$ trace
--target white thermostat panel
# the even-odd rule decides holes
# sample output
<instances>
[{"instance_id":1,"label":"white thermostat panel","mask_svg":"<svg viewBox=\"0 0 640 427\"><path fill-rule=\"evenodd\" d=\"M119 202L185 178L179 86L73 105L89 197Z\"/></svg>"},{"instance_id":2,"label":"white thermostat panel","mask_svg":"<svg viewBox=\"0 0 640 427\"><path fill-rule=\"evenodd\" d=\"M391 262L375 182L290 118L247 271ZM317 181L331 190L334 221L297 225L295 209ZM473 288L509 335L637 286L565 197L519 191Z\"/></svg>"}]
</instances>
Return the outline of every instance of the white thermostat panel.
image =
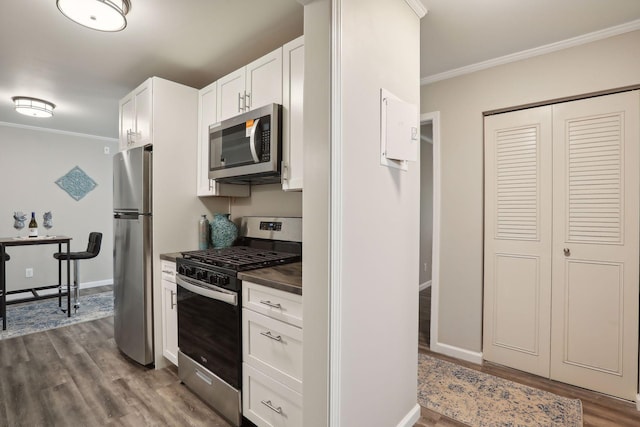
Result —
<instances>
[{"instance_id":1,"label":"white thermostat panel","mask_svg":"<svg viewBox=\"0 0 640 427\"><path fill-rule=\"evenodd\" d=\"M418 109L416 105L408 103L400 99L385 89L381 89L380 95L381 109L381 164L387 166L408 170L408 161L417 161L418 157L418 146L420 139L419 128Z\"/></svg>"}]
</instances>

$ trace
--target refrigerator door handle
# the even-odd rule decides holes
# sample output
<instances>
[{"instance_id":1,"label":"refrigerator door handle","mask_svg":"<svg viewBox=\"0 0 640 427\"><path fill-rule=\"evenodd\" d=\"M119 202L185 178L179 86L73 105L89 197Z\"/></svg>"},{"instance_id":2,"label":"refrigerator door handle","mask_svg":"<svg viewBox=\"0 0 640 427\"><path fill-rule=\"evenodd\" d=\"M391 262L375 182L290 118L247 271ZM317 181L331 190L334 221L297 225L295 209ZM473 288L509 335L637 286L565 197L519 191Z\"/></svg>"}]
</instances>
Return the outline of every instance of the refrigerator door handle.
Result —
<instances>
[{"instance_id":1,"label":"refrigerator door handle","mask_svg":"<svg viewBox=\"0 0 640 427\"><path fill-rule=\"evenodd\" d=\"M180 275L176 275L176 284L193 293L209 298L221 301L234 306L237 306L237 293L221 290L215 290L208 287L206 288L196 285L185 280Z\"/></svg>"}]
</instances>

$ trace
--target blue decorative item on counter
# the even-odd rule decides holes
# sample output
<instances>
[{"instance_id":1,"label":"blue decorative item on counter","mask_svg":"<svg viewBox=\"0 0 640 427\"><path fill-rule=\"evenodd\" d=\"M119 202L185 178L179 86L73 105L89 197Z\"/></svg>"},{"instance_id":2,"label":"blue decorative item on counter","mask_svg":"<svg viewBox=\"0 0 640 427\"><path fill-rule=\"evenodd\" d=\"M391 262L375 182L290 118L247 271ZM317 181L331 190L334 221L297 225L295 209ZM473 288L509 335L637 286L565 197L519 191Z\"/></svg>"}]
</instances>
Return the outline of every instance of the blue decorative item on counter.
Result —
<instances>
[{"instance_id":1,"label":"blue decorative item on counter","mask_svg":"<svg viewBox=\"0 0 640 427\"><path fill-rule=\"evenodd\" d=\"M208 249L209 245L210 237L210 225L208 220L203 213L199 221L198 230L198 235L199 249L201 250Z\"/></svg>"},{"instance_id":2,"label":"blue decorative item on counter","mask_svg":"<svg viewBox=\"0 0 640 427\"><path fill-rule=\"evenodd\" d=\"M236 224L229 219L229 214L215 213L211 225L211 239L214 248L222 248L231 246L237 237L238 231Z\"/></svg>"}]
</instances>

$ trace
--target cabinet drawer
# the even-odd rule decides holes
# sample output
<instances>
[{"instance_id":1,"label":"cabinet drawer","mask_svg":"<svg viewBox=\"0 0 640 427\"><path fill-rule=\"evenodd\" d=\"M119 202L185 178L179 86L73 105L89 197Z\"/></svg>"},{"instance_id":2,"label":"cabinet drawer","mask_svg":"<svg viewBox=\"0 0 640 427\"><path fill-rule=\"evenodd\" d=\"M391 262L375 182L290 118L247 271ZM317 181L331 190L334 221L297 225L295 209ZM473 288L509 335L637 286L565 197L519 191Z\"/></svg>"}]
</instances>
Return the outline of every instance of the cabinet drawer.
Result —
<instances>
[{"instance_id":1,"label":"cabinet drawer","mask_svg":"<svg viewBox=\"0 0 640 427\"><path fill-rule=\"evenodd\" d=\"M302 330L296 327L260 314L247 309L243 309L243 361L267 374L300 394L302 390Z\"/></svg>"},{"instance_id":2,"label":"cabinet drawer","mask_svg":"<svg viewBox=\"0 0 640 427\"><path fill-rule=\"evenodd\" d=\"M243 415L259 426L288 427L297 427L302 426L302 396L298 393L279 383L256 369L245 363L243 367Z\"/></svg>"},{"instance_id":3,"label":"cabinet drawer","mask_svg":"<svg viewBox=\"0 0 640 427\"><path fill-rule=\"evenodd\" d=\"M302 296L246 281L243 281L243 306L252 310L299 327L303 327L302 314Z\"/></svg>"},{"instance_id":4,"label":"cabinet drawer","mask_svg":"<svg viewBox=\"0 0 640 427\"><path fill-rule=\"evenodd\" d=\"M175 283L176 267L176 263L169 261L163 261L161 262L162 280L166 280L170 282Z\"/></svg>"}]
</instances>

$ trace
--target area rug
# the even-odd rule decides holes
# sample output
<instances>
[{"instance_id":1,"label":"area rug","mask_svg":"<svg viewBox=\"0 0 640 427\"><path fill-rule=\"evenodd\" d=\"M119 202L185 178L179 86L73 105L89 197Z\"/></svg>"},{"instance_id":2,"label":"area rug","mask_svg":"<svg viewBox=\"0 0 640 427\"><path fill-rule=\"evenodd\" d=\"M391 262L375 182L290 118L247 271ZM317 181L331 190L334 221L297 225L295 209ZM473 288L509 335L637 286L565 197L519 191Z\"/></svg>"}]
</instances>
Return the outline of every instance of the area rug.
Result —
<instances>
[{"instance_id":1,"label":"area rug","mask_svg":"<svg viewBox=\"0 0 640 427\"><path fill-rule=\"evenodd\" d=\"M577 427L582 426L582 402L578 399L570 399L467 368L420 353L418 361L418 403L424 407L471 426L564 426Z\"/></svg>"},{"instance_id":2,"label":"area rug","mask_svg":"<svg viewBox=\"0 0 640 427\"><path fill-rule=\"evenodd\" d=\"M113 315L113 291L107 291L85 296L81 295L79 299L80 308L74 313L73 306L71 318L58 307L58 297L25 303L21 303L7 306L7 329L0 332L0 339L5 339L73 324L97 319ZM63 305L66 309L67 299L63 297Z\"/></svg>"}]
</instances>

